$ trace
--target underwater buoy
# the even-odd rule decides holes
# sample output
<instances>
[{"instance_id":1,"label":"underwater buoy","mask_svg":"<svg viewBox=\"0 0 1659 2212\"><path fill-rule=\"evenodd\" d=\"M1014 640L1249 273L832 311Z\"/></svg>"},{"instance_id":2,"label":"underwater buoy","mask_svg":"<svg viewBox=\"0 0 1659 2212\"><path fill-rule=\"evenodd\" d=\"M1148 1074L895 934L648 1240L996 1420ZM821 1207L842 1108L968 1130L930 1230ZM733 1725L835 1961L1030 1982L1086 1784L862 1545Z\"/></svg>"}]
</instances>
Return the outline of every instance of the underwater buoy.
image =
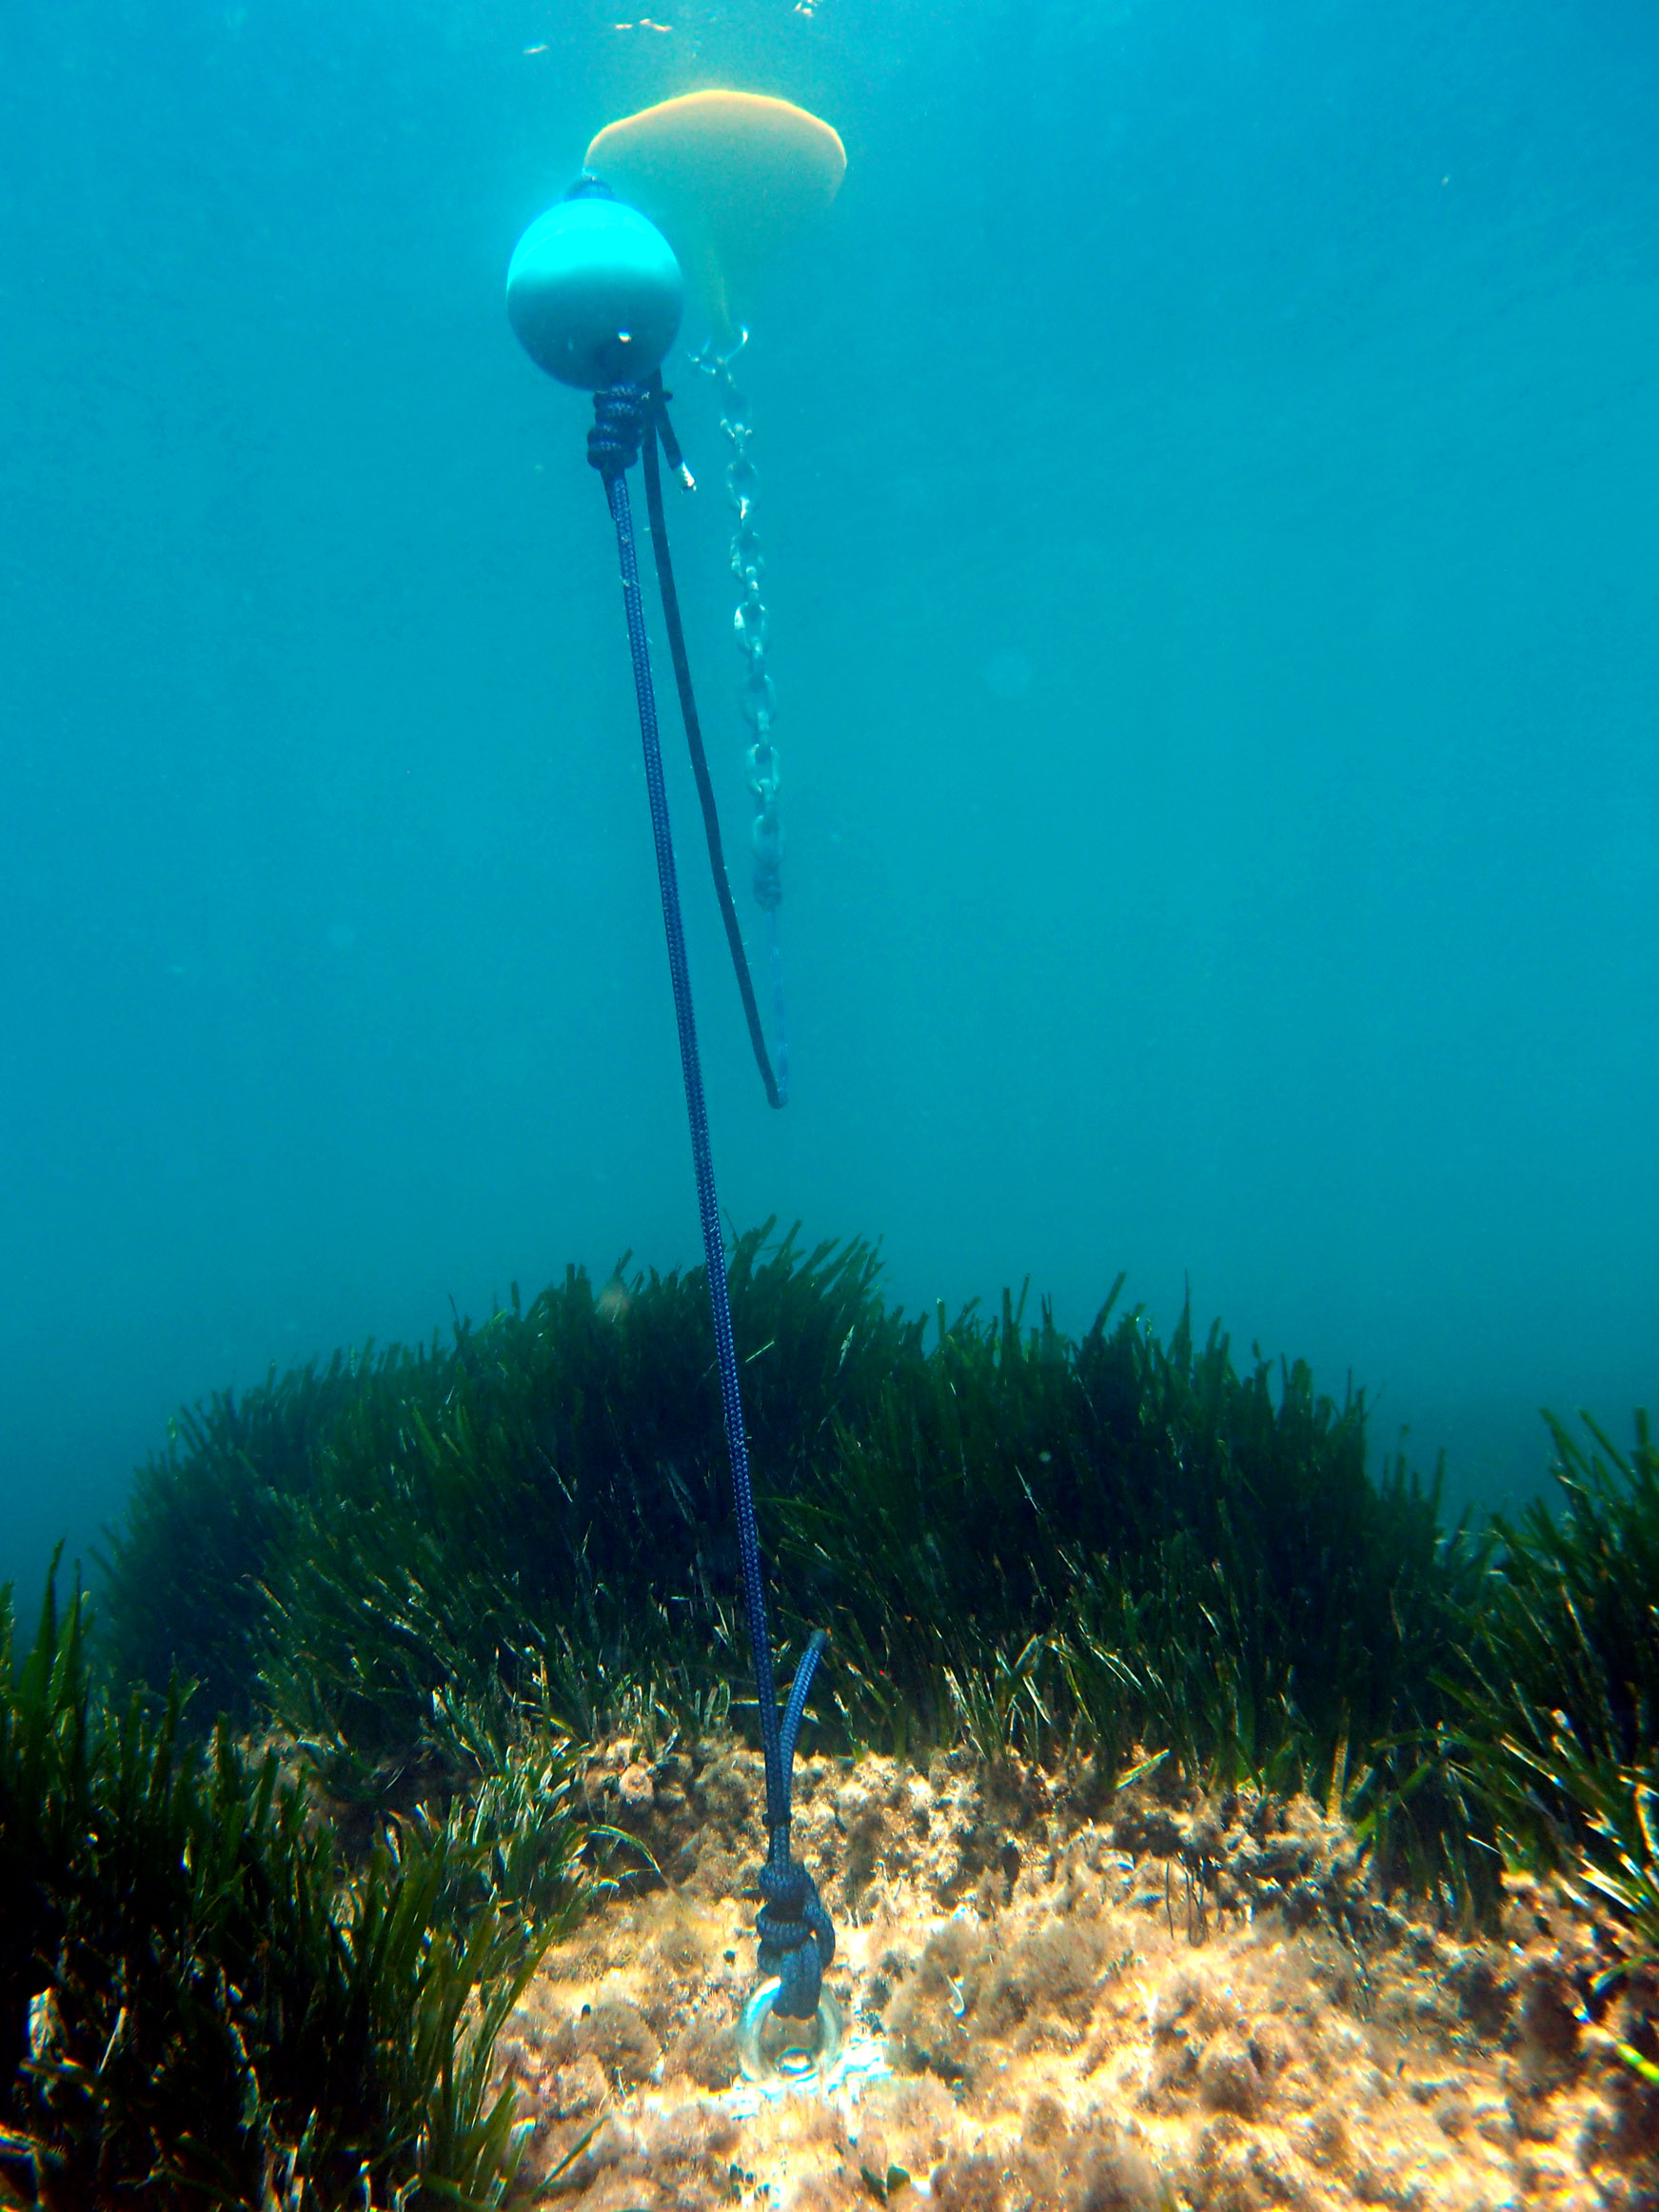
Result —
<instances>
[{"instance_id":1,"label":"underwater buoy","mask_svg":"<svg viewBox=\"0 0 1659 2212\"><path fill-rule=\"evenodd\" d=\"M733 364L748 341L746 294L758 267L834 201L846 171L846 149L833 126L785 99L712 88L666 101L613 122L595 135L587 149L586 167L662 227L697 291L710 326L710 337L695 362L719 386L722 435L728 444L727 495L735 519L730 559L740 591L733 630L746 668L739 705L751 736L743 766L754 807L751 834L753 897L765 914L773 1004L773 1047L770 1058L746 991L744 1007L770 1103L783 1105L789 1088L789 1054L779 919L782 892L781 766L772 734L777 701L769 667L768 613L760 590L763 560L755 523L757 474L749 450L753 413L733 374Z\"/></svg>"},{"instance_id":2,"label":"underwater buoy","mask_svg":"<svg viewBox=\"0 0 1659 2212\"><path fill-rule=\"evenodd\" d=\"M561 382L590 392L628 380L645 379L659 368L678 334L683 309L685 282L668 241L647 217L585 179L526 228L512 256L507 277L507 311L513 329L534 363Z\"/></svg>"},{"instance_id":3,"label":"underwater buoy","mask_svg":"<svg viewBox=\"0 0 1659 2212\"><path fill-rule=\"evenodd\" d=\"M804 2087L820 2083L831 2073L842 2051L844 2029L840 2009L828 1990L820 1989L817 2015L808 2022L785 2018L774 2009L782 1985L776 1975L758 1985L744 2006L738 2028L738 2054L741 2070L747 2080L763 2084L775 2082Z\"/></svg>"},{"instance_id":4,"label":"underwater buoy","mask_svg":"<svg viewBox=\"0 0 1659 2212\"><path fill-rule=\"evenodd\" d=\"M708 89L659 104L605 126L589 144L584 165L659 224L674 246L709 316L718 351L739 345L753 275L766 259L833 203L846 170L843 142L830 125L786 100L741 91Z\"/></svg>"}]
</instances>

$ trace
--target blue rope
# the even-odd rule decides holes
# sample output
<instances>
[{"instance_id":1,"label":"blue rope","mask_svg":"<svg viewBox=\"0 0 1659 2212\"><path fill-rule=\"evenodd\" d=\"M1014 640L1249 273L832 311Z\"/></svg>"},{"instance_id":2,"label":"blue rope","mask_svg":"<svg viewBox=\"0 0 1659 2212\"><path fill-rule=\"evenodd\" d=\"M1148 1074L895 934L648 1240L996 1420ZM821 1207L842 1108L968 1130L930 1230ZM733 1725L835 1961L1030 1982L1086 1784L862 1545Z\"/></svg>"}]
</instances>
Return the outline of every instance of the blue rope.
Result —
<instances>
[{"instance_id":1,"label":"blue rope","mask_svg":"<svg viewBox=\"0 0 1659 2212\"><path fill-rule=\"evenodd\" d=\"M762 1973L777 1973L782 1984L773 2009L785 2018L810 2019L818 2013L821 1974L834 1953L835 1934L811 1876L790 1858L790 1778L796 1736L823 1638L812 1638L798 1669L781 1728L778 1709L723 1250L626 475L646 435L654 435L652 392L645 385L623 384L595 394L595 426L588 434L588 459L601 473L616 533L676 1017L736 1511L746 1615L756 1676L765 1776L769 1857L760 1873L759 1958Z\"/></svg>"},{"instance_id":2,"label":"blue rope","mask_svg":"<svg viewBox=\"0 0 1659 2212\"><path fill-rule=\"evenodd\" d=\"M781 1077L776 1076L771 1065L726 872L716 800L706 760L680 614L662 496L657 453L660 439L671 467L679 472L684 467L666 410L666 398L659 371L649 383L654 426L644 432L642 453L649 529L655 556L665 626L692 765L703 817L711 870L752 1046L770 1105L780 1110L787 1101L786 1048ZM774 999L780 1016L781 982L777 952L774 916Z\"/></svg>"}]
</instances>

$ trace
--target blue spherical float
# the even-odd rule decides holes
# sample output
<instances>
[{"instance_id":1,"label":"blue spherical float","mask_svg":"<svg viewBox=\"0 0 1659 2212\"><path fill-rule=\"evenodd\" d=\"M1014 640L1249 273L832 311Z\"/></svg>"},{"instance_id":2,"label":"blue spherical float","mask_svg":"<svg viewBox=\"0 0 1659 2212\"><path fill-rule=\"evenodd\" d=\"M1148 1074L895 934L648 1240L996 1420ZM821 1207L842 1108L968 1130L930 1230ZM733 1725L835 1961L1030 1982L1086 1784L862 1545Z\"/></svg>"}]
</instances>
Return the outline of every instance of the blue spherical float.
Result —
<instances>
[{"instance_id":1,"label":"blue spherical float","mask_svg":"<svg viewBox=\"0 0 1659 2212\"><path fill-rule=\"evenodd\" d=\"M645 378L661 365L680 328L685 289L679 264L662 232L644 216L590 184L550 208L528 227L513 252L507 278L507 313L515 332L534 363L572 387L593 390Z\"/></svg>"}]
</instances>

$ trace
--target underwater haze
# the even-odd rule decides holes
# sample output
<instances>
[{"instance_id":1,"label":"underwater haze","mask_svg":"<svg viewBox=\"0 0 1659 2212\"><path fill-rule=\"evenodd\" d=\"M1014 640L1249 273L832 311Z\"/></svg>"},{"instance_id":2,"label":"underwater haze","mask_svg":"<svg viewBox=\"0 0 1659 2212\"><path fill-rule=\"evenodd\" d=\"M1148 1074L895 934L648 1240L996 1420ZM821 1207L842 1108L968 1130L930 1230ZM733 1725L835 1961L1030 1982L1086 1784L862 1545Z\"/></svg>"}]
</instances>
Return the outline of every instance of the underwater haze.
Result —
<instances>
[{"instance_id":1,"label":"underwater haze","mask_svg":"<svg viewBox=\"0 0 1659 2212\"><path fill-rule=\"evenodd\" d=\"M892 1294L910 1306L1031 1283L1080 1333L1119 1270L1164 1330L1181 1307L1374 1397L1375 1435L1481 1500L1532 1490L1549 1460L1538 1407L1591 1407L1619 1435L1653 1390L1659 1237L1659 14L1633 0L701 0L625 22L634 0L14 0L0 20L0 893L6 946L0 1572L36 1581L58 1536L87 1553L178 1404L342 1343L417 1337L580 1262L695 1263L699 1228L615 565L582 398L539 375L514 344L502 301L508 254L610 119L713 83L789 96L837 126L850 164L834 209L765 274L746 352L781 752L792 1103L766 1108L727 966L669 696L662 700L718 1174L729 1219L881 1237ZM667 370L698 489L669 515L710 753L735 861L747 838L717 399L681 351Z\"/></svg>"}]
</instances>

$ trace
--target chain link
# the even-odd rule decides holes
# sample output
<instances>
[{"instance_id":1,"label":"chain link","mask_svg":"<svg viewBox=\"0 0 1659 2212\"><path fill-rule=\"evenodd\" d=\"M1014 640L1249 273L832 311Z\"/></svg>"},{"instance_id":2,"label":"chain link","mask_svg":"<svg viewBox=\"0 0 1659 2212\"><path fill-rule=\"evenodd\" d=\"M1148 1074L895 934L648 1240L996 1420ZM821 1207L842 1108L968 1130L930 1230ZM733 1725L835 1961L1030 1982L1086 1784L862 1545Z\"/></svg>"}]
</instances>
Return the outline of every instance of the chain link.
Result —
<instances>
[{"instance_id":1,"label":"chain link","mask_svg":"<svg viewBox=\"0 0 1659 2212\"><path fill-rule=\"evenodd\" d=\"M737 384L731 366L747 344L746 330L729 352L718 353L712 339L696 358L696 366L714 379L722 407L721 429L729 446L725 486L735 523L731 544L731 569L738 590L733 634L745 669L738 702L753 739L745 759L746 781L756 806L751 834L754 895L761 907L773 913L780 902L782 834L778 806L781 764L771 736L776 692L767 666L768 616L760 586L765 564L753 519L759 476L747 451L750 429L747 402Z\"/></svg>"}]
</instances>

